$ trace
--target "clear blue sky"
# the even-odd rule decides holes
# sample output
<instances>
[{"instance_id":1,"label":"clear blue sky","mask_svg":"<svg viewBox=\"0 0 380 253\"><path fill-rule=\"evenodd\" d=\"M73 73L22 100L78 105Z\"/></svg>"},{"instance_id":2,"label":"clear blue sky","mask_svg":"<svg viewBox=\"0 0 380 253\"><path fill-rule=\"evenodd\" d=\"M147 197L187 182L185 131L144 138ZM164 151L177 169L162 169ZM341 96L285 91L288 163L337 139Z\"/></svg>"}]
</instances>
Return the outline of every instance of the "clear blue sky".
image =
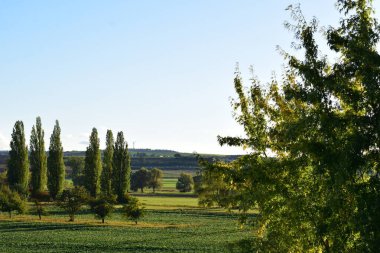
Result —
<instances>
[{"instance_id":1,"label":"clear blue sky","mask_svg":"<svg viewBox=\"0 0 380 253\"><path fill-rule=\"evenodd\" d=\"M249 66L253 65L257 76L266 81L273 70L280 71L283 61L275 49L277 44L287 50L292 40L292 34L284 29L283 22L291 19L285 9L293 1L285 0L257 1L251 0L191 0L138 0L84 0L78 1L0 0L0 81L1 93L0 128L0 150L8 149L12 129L16 120L23 120L28 138L36 117L41 115L47 146L55 119L60 120L64 150L85 150L91 128L97 126L104 147L106 129L124 132L131 148L134 141L136 148L162 148L187 152L212 153L241 153L240 149L220 148L216 139L217 135L241 135L242 131L232 118L229 96L234 96L233 77L235 63L239 62L242 73L247 75ZM339 17L332 0L317 1L305 0L300 2L306 17L317 16L323 25L337 22Z\"/></svg>"}]
</instances>

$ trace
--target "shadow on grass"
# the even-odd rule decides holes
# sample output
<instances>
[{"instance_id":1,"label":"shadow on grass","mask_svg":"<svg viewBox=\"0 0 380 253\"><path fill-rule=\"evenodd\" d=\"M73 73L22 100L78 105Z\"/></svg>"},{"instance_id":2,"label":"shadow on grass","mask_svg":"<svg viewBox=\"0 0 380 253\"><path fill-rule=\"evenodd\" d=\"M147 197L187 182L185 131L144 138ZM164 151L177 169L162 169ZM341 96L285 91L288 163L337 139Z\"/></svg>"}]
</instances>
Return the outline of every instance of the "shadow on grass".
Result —
<instances>
[{"instance_id":1,"label":"shadow on grass","mask_svg":"<svg viewBox=\"0 0 380 253\"><path fill-rule=\"evenodd\" d=\"M31 231L38 231L59 230L88 230L92 228L94 228L94 226L85 225L81 224L70 223L66 224L61 224L39 223L21 222L19 221L1 221L0 224L0 233L12 232Z\"/></svg>"}]
</instances>

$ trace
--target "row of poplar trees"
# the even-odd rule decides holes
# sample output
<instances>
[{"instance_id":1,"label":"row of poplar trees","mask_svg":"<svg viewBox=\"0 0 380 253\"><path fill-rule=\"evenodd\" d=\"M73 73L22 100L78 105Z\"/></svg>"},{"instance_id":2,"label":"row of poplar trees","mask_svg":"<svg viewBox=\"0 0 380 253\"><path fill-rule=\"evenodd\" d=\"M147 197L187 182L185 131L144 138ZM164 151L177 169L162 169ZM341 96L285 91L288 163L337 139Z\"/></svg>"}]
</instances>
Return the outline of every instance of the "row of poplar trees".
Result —
<instances>
[{"instance_id":1,"label":"row of poplar trees","mask_svg":"<svg viewBox=\"0 0 380 253\"><path fill-rule=\"evenodd\" d=\"M31 186L32 194L36 194L45 191L47 187L52 198L54 198L63 190L65 177L65 168L63 158L63 152L62 143L60 137L61 129L57 120L51 136L48 157L45 150L44 133L40 117L36 118L36 125L32 127L30 142L30 153L28 153L28 148L25 140L24 125L22 121L17 121L14 126L10 146L7 176L9 186L14 189L23 194L27 194Z\"/></svg>"},{"instance_id":2,"label":"row of poplar trees","mask_svg":"<svg viewBox=\"0 0 380 253\"><path fill-rule=\"evenodd\" d=\"M131 173L130 160L130 156L128 152L128 145L124 138L124 135L122 131L117 133L116 142L114 140L113 134L111 130L107 130L106 139L106 147L103 156L103 163L101 160L101 154L99 146L99 141L97 129L93 128L90 138L89 146L86 151L84 174L84 186L89 192L91 196L96 197L102 195L107 197L116 195L119 202L123 201L126 194L130 187L130 179Z\"/></svg>"},{"instance_id":3,"label":"row of poplar trees","mask_svg":"<svg viewBox=\"0 0 380 253\"><path fill-rule=\"evenodd\" d=\"M24 126L22 121L17 121L14 126L10 146L7 177L9 185L12 189L16 190L21 193L26 194L31 190L32 194L35 195L48 189L50 196L54 199L63 191L65 179L65 167L63 157L63 149L60 137L61 129L57 120L50 140L48 155L45 150L44 133L40 117L36 118L36 125L32 127L29 152L25 139ZM84 186L92 197L98 197L102 194L106 196L116 195L118 200L122 200L130 187L130 179L131 169L127 143L124 138L123 132L118 132L115 143L112 131L108 129L106 139L106 147L102 161L99 141L97 129L93 128L86 152L84 174Z\"/></svg>"}]
</instances>

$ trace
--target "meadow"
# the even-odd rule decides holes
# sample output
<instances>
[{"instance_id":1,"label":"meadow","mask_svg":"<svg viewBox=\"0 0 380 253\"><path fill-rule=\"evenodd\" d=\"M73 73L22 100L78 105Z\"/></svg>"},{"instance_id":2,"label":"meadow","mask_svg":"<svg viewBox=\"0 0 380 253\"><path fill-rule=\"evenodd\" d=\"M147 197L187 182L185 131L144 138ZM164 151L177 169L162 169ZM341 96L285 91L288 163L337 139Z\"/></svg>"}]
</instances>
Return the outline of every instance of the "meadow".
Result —
<instances>
[{"instance_id":1,"label":"meadow","mask_svg":"<svg viewBox=\"0 0 380 253\"><path fill-rule=\"evenodd\" d=\"M33 212L33 203L29 203L29 214L15 215L11 220L6 213L0 214L0 252L145 252L228 252L231 245L241 239L248 238L251 234L248 229L240 227L237 221L237 215L217 208L205 209L197 205L197 198L190 194L182 194L175 191L175 182L171 179L165 179L163 188L157 193L153 195L149 189L144 194L138 193L133 195L138 197L144 205L147 211L146 215L136 226L133 221L126 220L121 211L121 206L117 206L112 216L106 220L105 225L95 218L88 208L84 208L76 217L75 222L68 222L68 215L51 203L44 203L45 208L48 212L48 216L43 216L41 222Z\"/></svg>"}]
</instances>

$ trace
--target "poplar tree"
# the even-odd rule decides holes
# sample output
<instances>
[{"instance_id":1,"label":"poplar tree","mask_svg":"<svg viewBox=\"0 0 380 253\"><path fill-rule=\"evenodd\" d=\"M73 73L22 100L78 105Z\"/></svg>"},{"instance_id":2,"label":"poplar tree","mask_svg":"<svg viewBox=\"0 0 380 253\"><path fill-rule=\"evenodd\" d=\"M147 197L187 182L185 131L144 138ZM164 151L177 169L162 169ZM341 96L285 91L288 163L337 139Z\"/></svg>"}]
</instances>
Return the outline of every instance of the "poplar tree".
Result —
<instances>
[{"instance_id":1,"label":"poplar tree","mask_svg":"<svg viewBox=\"0 0 380 253\"><path fill-rule=\"evenodd\" d=\"M12 139L10 143L11 150L9 152L9 156L7 176L8 182L11 188L16 190L23 194L26 194L28 190L29 178L29 172L28 149L25 140L24 126L22 121L16 121L14 126L12 135Z\"/></svg>"},{"instance_id":2,"label":"poplar tree","mask_svg":"<svg viewBox=\"0 0 380 253\"><path fill-rule=\"evenodd\" d=\"M49 152L47 161L48 173L48 187L51 197L54 199L62 192L64 187L65 173L65 167L63 159L63 149L60 137L61 131L58 120L57 120L52 134L50 140Z\"/></svg>"},{"instance_id":3,"label":"poplar tree","mask_svg":"<svg viewBox=\"0 0 380 253\"><path fill-rule=\"evenodd\" d=\"M102 193L108 196L112 195L113 190L112 189L112 180L113 166L114 144L114 139L113 134L111 130L107 130L106 139L106 149L104 150L103 161L103 169L101 179L101 183Z\"/></svg>"},{"instance_id":4,"label":"poplar tree","mask_svg":"<svg viewBox=\"0 0 380 253\"><path fill-rule=\"evenodd\" d=\"M89 145L87 148L85 156L84 180L84 185L85 187L92 197L96 197L100 192L100 177L102 169L101 156L100 147L97 129L93 127L90 137L89 141Z\"/></svg>"},{"instance_id":5,"label":"poplar tree","mask_svg":"<svg viewBox=\"0 0 380 253\"><path fill-rule=\"evenodd\" d=\"M46 188L47 180L47 157L45 151L44 135L44 131L42 128L41 118L37 117L36 121L36 125L32 127L31 135L30 140L30 156L31 178L31 185L33 193L43 192Z\"/></svg>"},{"instance_id":6,"label":"poplar tree","mask_svg":"<svg viewBox=\"0 0 380 253\"><path fill-rule=\"evenodd\" d=\"M118 201L123 201L125 195L130 188L131 167L130 166L130 157L128 151L128 145L124 138L123 131L118 132L114 150L113 161L113 179L112 184L114 191L117 195Z\"/></svg>"}]
</instances>

